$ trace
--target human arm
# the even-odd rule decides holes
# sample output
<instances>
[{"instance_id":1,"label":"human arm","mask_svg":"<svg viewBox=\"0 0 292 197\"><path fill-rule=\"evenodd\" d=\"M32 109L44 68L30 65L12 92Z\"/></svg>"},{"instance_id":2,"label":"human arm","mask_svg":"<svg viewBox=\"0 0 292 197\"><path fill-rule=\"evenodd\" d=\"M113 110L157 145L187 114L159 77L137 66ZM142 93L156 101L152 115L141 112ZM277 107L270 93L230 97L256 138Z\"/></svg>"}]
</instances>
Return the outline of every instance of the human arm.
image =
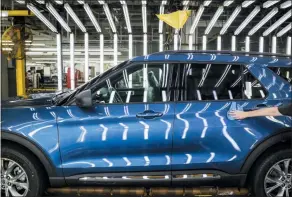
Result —
<instances>
[{"instance_id":1,"label":"human arm","mask_svg":"<svg viewBox=\"0 0 292 197\"><path fill-rule=\"evenodd\" d=\"M238 119L244 119L249 117L266 116L279 116L283 115L279 112L278 107L267 107L269 108L265 108L252 111L245 111L247 112L241 111L231 111L230 114L233 118Z\"/></svg>"}]
</instances>

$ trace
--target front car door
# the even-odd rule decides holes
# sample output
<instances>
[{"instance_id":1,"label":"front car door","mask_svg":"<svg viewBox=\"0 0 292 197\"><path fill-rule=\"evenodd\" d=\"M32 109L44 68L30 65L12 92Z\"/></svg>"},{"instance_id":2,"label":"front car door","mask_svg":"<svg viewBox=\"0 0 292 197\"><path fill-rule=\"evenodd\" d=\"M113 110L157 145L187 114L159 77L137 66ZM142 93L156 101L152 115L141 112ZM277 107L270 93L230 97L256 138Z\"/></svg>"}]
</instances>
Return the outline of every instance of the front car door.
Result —
<instances>
[{"instance_id":1,"label":"front car door","mask_svg":"<svg viewBox=\"0 0 292 197\"><path fill-rule=\"evenodd\" d=\"M101 79L96 85L91 88L93 96L97 100L93 109L83 109L74 105L62 107L63 112L59 113L65 115L58 118L58 123L60 139L60 147L62 158L64 174L69 183L82 183L119 182L135 182L144 181L148 182L152 180L170 182L171 157L172 139L172 128L174 117L174 104L169 102L168 88L169 74L172 66L168 64L156 64L134 63L133 64L109 74Z\"/></svg>"}]
</instances>

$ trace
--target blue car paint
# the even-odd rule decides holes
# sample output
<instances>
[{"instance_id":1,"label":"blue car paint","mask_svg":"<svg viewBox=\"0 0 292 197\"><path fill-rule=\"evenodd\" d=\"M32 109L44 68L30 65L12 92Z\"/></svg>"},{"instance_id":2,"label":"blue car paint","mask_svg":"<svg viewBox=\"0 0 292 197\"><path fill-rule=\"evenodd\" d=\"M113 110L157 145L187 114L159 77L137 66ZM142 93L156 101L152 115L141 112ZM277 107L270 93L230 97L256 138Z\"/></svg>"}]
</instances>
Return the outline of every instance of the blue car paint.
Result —
<instances>
[{"instance_id":1,"label":"blue car paint","mask_svg":"<svg viewBox=\"0 0 292 197\"><path fill-rule=\"evenodd\" d=\"M193 102L174 102L151 104L99 104L91 111L85 110L75 106L59 106L12 108L2 109L2 130L7 132L16 133L38 144L48 156L55 167L57 172L57 176L69 176L86 173L111 172L132 172L209 169L217 169L231 174L239 172L248 154L259 144L279 129L291 126L291 119L286 117L261 117L239 121L229 120L226 115L232 101L195 101ZM240 64L245 64L248 68L260 81L269 92L268 98L261 100L239 100L235 102L245 109L255 109L257 105L263 103L269 106L284 104L290 102L292 90L291 85L268 69L269 66L291 67L291 59L287 58L240 56L236 56L220 54L169 54L156 54L134 58L130 62L208 62ZM165 113L162 117L151 120L136 119L136 114L142 112L147 109Z\"/></svg>"},{"instance_id":2,"label":"blue car paint","mask_svg":"<svg viewBox=\"0 0 292 197\"><path fill-rule=\"evenodd\" d=\"M87 111L76 106L70 107L60 107L57 114L62 114L59 118L58 123L60 139L60 149L62 157L64 174L69 177L77 172L82 173L132 171L149 171L158 170L162 171L171 169L170 161L171 157L172 139L172 126L174 118L174 103L168 103L166 104L108 104L101 104L96 106L93 110ZM136 118L136 114L143 112L148 109L150 109L156 112L163 112L164 116L157 118L148 120Z\"/></svg>"}]
</instances>

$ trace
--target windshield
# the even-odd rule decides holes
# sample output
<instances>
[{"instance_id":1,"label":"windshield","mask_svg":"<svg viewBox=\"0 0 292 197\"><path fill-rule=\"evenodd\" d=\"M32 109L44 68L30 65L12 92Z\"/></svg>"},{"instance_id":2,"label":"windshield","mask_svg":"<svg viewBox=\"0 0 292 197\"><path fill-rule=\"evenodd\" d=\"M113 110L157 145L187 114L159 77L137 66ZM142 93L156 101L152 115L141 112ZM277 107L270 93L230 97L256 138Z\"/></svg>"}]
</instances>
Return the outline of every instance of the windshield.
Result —
<instances>
[{"instance_id":1,"label":"windshield","mask_svg":"<svg viewBox=\"0 0 292 197\"><path fill-rule=\"evenodd\" d=\"M107 75L113 71L124 66L129 62L127 61L125 61L120 64L107 70L103 73L100 74L92 79L86 83L80 86L73 90L67 91L63 93L58 94L54 100L54 104L59 105L61 105L65 103L75 96L76 95L81 92L85 90L90 89L96 85L96 84L99 80L100 79Z\"/></svg>"}]
</instances>

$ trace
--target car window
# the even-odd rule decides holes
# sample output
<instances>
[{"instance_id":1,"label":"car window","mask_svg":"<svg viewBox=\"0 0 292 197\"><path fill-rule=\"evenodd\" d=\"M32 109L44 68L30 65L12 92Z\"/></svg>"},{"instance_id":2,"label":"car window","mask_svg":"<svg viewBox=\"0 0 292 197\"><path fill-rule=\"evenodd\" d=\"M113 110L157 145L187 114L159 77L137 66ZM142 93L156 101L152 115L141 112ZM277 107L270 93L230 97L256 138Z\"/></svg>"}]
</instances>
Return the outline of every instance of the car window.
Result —
<instances>
[{"instance_id":1,"label":"car window","mask_svg":"<svg viewBox=\"0 0 292 197\"><path fill-rule=\"evenodd\" d=\"M223 100L246 99L250 99L265 98L267 94L262 86L248 70L248 69L243 66L239 65L223 64L204 64L194 63L192 64L182 64L174 69L173 76L176 80L174 85L176 89L173 94L174 99L179 101L200 100Z\"/></svg>"},{"instance_id":2,"label":"car window","mask_svg":"<svg viewBox=\"0 0 292 197\"><path fill-rule=\"evenodd\" d=\"M164 102L168 101L166 92L169 80L168 79L170 64L136 64L129 67L115 74L101 83L97 89L93 93L97 97L98 102L103 103L123 103L156 102Z\"/></svg>"},{"instance_id":3,"label":"car window","mask_svg":"<svg viewBox=\"0 0 292 197\"><path fill-rule=\"evenodd\" d=\"M270 69L283 79L287 81L292 85L292 67L269 67Z\"/></svg>"}]
</instances>

